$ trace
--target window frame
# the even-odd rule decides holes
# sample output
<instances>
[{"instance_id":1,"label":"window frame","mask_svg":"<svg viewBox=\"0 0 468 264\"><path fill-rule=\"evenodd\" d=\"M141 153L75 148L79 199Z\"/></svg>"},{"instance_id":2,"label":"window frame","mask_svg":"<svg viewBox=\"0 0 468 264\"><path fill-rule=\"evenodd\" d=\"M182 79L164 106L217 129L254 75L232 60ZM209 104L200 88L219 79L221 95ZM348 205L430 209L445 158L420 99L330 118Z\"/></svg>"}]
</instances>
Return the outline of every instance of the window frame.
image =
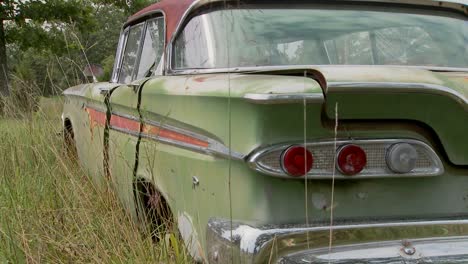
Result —
<instances>
[{"instance_id":1,"label":"window frame","mask_svg":"<svg viewBox=\"0 0 468 264\"><path fill-rule=\"evenodd\" d=\"M162 54L159 62L155 62L157 67L153 74L155 76L164 75L164 69L161 70L159 66L161 65L164 67L165 63L166 43L166 16L162 10L157 10L144 16L123 25L119 39L119 43L118 43L114 65L110 82L113 83L119 83L120 75L121 75L123 58L125 51L127 47L128 35L131 28L140 24L143 23L142 32L140 36L140 41L141 45L138 47L137 56L135 63L135 67L140 64L141 57L143 49L146 32L148 25L148 21L154 19L163 18L163 40L164 46L162 49L163 53ZM132 80L130 83L135 81L139 70L136 70L132 76Z\"/></svg>"},{"instance_id":2,"label":"window frame","mask_svg":"<svg viewBox=\"0 0 468 264\"><path fill-rule=\"evenodd\" d=\"M122 60L123 52L125 50L127 41L128 34L130 27L126 27L121 30L121 34L120 35L116 53L115 58L112 75L110 82L113 83L117 83L119 78Z\"/></svg>"}]
</instances>

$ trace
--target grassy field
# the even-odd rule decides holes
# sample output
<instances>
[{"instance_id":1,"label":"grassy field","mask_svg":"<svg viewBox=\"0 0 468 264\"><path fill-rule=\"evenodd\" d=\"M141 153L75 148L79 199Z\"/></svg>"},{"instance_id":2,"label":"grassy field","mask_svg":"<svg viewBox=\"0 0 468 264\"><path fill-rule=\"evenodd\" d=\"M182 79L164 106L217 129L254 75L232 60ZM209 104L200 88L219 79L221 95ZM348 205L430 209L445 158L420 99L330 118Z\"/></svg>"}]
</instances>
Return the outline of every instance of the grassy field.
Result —
<instances>
[{"instance_id":1,"label":"grassy field","mask_svg":"<svg viewBox=\"0 0 468 264\"><path fill-rule=\"evenodd\" d=\"M0 263L176 263L186 263L188 258L180 242L176 239L177 235L169 234L159 243L154 243L150 236L146 235L121 207L113 193L98 189L75 163L65 156L62 143L60 119L61 105L61 98L48 99L42 98L38 112L23 118L0 119Z\"/></svg>"}]
</instances>

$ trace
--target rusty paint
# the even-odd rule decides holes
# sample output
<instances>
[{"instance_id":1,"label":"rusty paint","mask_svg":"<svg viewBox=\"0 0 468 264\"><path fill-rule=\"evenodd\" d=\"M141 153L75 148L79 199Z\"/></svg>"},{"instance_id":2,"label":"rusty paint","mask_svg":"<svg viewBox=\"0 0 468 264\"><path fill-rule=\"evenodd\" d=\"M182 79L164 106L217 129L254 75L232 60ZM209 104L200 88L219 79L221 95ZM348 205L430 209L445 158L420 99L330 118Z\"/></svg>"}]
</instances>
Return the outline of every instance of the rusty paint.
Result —
<instances>
[{"instance_id":1,"label":"rusty paint","mask_svg":"<svg viewBox=\"0 0 468 264\"><path fill-rule=\"evenodd\" d=\"M97 125L104 126L106 122L106 115L105 113L92 108L85 108L85 111L88 113L90 121L91 126Z\"/></svg>"},{"instance_id":2,"label":"rusty paint","mask_svg":"<svg viewBox=\"0 0 468 264\"><path fill-rule=\"evenodd\" d=\"M201 76L199 77L195 77L193 80L197 82L204 82L210 77L206 76Z\"/></svg>"},{"instance_id":3,"label":"rusty paint","mask_svg":"<svg viewBox=\"0 0 468 264\"><path fill-rule=\"evenodd\" d=\"M106 122L106 115L105 113L92 108L89 108L85 107L85 111L87 112L89 120L89 127L91 134L91 141L95 140L94 139L94 130L95 126L105 126Z\"/></svg>"}]
</instances>

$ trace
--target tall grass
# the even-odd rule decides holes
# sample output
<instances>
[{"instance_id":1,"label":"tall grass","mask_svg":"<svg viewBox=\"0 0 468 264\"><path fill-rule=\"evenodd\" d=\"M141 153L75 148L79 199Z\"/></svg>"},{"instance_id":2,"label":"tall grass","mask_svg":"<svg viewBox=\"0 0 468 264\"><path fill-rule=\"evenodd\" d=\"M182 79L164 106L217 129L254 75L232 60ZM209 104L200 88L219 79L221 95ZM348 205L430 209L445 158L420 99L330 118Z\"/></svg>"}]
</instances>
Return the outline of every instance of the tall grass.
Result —
<instances>
[{"instance_id":1,"label":"tall grass","mask_svg":"<svg viewBox=\"0 0 468 264\"><path fill-rule=\"evenodd\" d=\"M168 234L165 238L156 244L151 237L144 234L139 227L122 208L115 194L98 188L75 162L64 155L60 118L61 99L42 99L35 113L22 117L0 118L0 263L168 263L187 263L188 258L175 234Z\"/></svg>"}]
</instances>

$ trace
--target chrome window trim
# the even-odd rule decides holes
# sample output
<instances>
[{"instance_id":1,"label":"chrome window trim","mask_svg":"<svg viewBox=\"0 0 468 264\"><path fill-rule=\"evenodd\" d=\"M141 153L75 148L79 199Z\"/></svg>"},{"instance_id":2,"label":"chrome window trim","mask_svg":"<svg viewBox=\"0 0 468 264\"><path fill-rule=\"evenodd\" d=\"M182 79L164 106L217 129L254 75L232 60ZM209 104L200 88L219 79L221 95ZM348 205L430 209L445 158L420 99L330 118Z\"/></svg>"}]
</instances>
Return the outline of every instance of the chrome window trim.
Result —
<instances>
[{"instance_id":1,"label":"chrome window trim","mask_svg":"<svg viewBox=\"0 0 468 264\"><path fill-rule=\"evenodd\" d=\"M304 102L311 103L324 103L324 97L322 93L306 94L301 93L293 94L265 94L247 93L242 97L247 101L258 104L275 104L298 103Z\"/></svg>"},{"instance_id":2,"label":"chrome window trim","mask_svg":"<svg viewBox=\"0 0 468 264\"><path fill-rule=\"evenodd\" d=\"M320 70L320 68L334 67L347 68L369 67L384 68L399 68L420 69L432 71L437 72L463 72L468 73L468 68L444 67L420 66L394 65L318 65L312 64L310 65L286 65L264 66L235 67L231 68L223 68L201 69L181 69L170 71L171 75L193 75L202 74L225 73L255 73L265 71L281 70L302 69L311 69Z\"/></svg>"},{"instance_id":3,"label":"chrome window trim","mask_svg":"<svg viewBox=\"0 0 468 264\"><path fill-rule=\"evenodd\" d=\"M164 72L167 75L183 75L187 74L210 73L208 72L196 72L201 70L207 71L232 72L231 70L245 68L241 67L220 69L187 69L181 70L173 69L172 65L173 63L173 45L179 33L183 30L183 26L191 13L202 6L208 4L217 3L221 2L226 3L229 1L240 3L236 0L195 0L185 11L177 25L172 35L170 40L167 44L166 51L168 55L166 60ZM414 5L424 7L431 7L439 9L449 9L461 12L467 15L468 13L468 3L464 0L330 0L330 2L349 2L350 4L355 3L377 3L400 4ZM449 69L455 69L452 67L427 67L430 68L439 68L443 71L444 68ZM413 66L417 68L423 68L427 66ZM460 68L464 71L468 72L468 68ZM350 65L342 65L346 67ZM133 22L136 19L132 19ZM257 68L256 66L251 68ZM189 73L193 71L195 72Z\"/></svg>"},{"instance_id":4,"label":"chrome window trim","mask_svg":"<svg viewBox=\"0 0 468 264\"><path fill-rule=\"evenodd\" d=\"M128 34L130 27L125 27L121 32L121 34L119 38L119 42L116 53L115 58L112 76L110 83L117 83L119 78L122 60L123 52L126 46Z\"/></svg>"},{"instance_id":5,"label":"chrome window trim","mask_svg":"<svg viewBox=\"0 0 468 264\"><path fill-rule=\"evenodd\" d=\"M420 146L426 150L425 154L427 154L435 166L435 170L431 173L383 173L372 175L359 175L359 174L351 176L343 175L337 170L334 177L336 179L347 179L351 180L355 179L378 178L417 177L429 177L442 175L445 171L442 161L431 146L424 142L419 140L401 138L403 139L366 139L350 140L340 139L336 141L337 146L345 144L368 145L373 143L389 145L399 143L407 143ZM304 146L304 142L297 142L282 143L269 146L263 148L261 147L253 151L247 156L246 161L249 167L258 172L275 177L291 179L332 179L333 175L323 175L309 174L305 177L291 177L283 170L278 169L278 170L269 169L259 165L258 161L263 156L273 151L284 150L293 145ZM335 141L329 140L320 140L322 141L310 142L305 143L307 148L315 146L328 145L333 146ZM338 150L336 150L336 155L338 154Z\"/></svg>"}]
</instances>

